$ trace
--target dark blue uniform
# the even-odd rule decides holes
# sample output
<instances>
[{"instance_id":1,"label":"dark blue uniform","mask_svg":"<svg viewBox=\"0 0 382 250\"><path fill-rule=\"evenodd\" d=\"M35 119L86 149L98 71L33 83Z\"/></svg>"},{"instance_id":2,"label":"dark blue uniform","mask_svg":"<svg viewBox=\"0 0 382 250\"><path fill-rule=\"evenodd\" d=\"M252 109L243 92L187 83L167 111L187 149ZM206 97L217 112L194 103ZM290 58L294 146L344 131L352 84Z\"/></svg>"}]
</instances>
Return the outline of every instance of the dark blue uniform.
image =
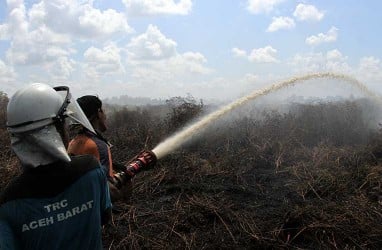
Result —
<instances>
[{"instance_id":1,"label":"dark blue uniform","mask_svg":"<svg viewBox=\"0 0 382 250\"><path fill-rule=\"evenodd\" d=\"M7 222L13 232L13 236L8 233L8 237L14 237L22 249L102 249L101 226L110 216L111 205L106 176L96 159L90 156L72 157L71 163L56 163L27 170L10 184L2 195L0 201L0 220Z\"/></svg>"},{"instance_id":2,"label":"dark blue uniform","mask_svg":"<svg viewBox=\"0 0 382 250\"><path fill-rule=\"evenodd\" d=\"M1 220L0 218L0 249L3 250L11 250L18 249L17 243L15 239L13 231L10 226L9 223L4 220Z\"/></svg>"}]
</instances>

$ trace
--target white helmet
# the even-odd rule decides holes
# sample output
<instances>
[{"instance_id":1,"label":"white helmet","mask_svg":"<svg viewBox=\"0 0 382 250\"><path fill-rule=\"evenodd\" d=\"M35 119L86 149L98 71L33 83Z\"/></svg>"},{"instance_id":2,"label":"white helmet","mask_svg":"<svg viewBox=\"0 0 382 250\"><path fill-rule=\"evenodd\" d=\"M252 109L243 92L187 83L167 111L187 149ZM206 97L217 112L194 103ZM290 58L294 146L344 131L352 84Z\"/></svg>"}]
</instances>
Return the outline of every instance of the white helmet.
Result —
<instances>
[{"instance_id":1,"label":"white helmet","mask_svg":"<svg viewBox=\"0 0 382 250\"><path fill-rule=\"evenodd\" d=\"M62 86L53 88L48 85L39 83L35 83L27 86L17 91L11 98L8 104L7 111L7 126L10 133L21 133L40 129L57 121L63 121L67 116L69 121L73 123L80 123L89 130L95 132L89 121L76 101L72 99L68 87Z\"/></svg>"},{"instance_id":2,"label":"white helmet","mask_svg":"<svg viewBox=\"0 0 382 250\"><path fill-rule=\"evenodd\" d=\"M52 163L58 160L66 162L70 162L70 158L67 153L61 136L54 125L57 121L62 123L67 120L70 122L79 123L94 132L93 128L76 101L72 99L68 87L62 86L53 88L48 85L36 83L27 86L17 91L11 98L8 104L7 113L7 126L11 136L11 142L12 148L20 160L23 166L30 167L36 167Z\"/></svg>"}]
</instances>

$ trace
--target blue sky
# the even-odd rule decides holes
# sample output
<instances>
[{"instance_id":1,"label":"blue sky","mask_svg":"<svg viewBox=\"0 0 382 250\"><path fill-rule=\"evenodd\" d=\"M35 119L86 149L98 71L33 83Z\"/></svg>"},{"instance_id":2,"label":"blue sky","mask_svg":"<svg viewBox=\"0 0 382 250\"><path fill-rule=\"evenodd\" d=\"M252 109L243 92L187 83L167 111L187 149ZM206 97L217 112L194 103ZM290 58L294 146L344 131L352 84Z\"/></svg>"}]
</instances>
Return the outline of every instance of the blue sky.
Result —
<instances>
[{"instance_id":1,"label":"blue sky","mask_svg":"<svg viewBox=\"0 0 382 250\"><path fill-rule=\"evenodd\" d=\"M103 98L122 95L164 98L175 96L184 96L189 93L198 98L232 98L282 79L315 72L333 72L346 74L357 79L374 90L382 93L381 81L382 77L382 38L380 30L382 19L380 13L382 2L377 0L363 1L350 0L326 1L256 0L114 0L45 0L41 1L1 0L0 5L0 89L10 95L18 88L28 83L41 82L53 85L69 85L76 97L85 94L97 94Z\"/></svg>"}]
</instances>

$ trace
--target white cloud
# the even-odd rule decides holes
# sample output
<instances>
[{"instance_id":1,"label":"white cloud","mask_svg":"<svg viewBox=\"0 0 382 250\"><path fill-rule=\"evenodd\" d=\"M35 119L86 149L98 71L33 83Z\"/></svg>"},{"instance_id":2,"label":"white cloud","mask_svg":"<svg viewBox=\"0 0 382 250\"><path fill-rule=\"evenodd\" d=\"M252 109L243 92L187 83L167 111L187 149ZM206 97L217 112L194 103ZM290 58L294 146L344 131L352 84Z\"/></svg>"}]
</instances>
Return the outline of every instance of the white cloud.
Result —
<instances>
[{"instance_id":1,"label":"white cloud","mask_svg":"<svg viewBox=\"0 0 382 250\"><path fill-rule=\"evenodd\" d=\"M246 51L240 49L235 47L236 48L234 48L231 50L234 56L237 57L247 57L247 55Z\"/></svg>"},{"instance_id":2,"label":"white cloud","mask_svg":"<svg viewBox=\"0 0 382 250\"><path fill-rule=\"evenodd\" d=\"M205 66L207 62L206 58L202 54L195 52L187 52L182 54L177 54L169 58L163 60L157 61L148 61L146 60L138 62L136 61L131 65L133 73L132 74L136 82L141 82L161 84L166 84L170 82L174 84L178 83L183 84L200 75L204 75L208 74L213 71Z\"/></svg>"},{"instance_id":3,"label":"white cloud","mask_svg":"<svg viewBox=\"0 0 382 250\"><path fill-rule=\"evenodd\" d=\"M244 50L238 48L234 48L231 50L233 54L233 56L247 59L251 62L260 63L275 63L280 61L276 59L277 50L273 48L274 47L268 45L267 47L254 49L249 53L248 53Z\"/></svg>"},{"instance_id":4,"label":"white cloud","mask_svg":"<svg viewBox=\"0 0 382 250\"><path fill-rule=\"evenodd\" d=\"M124 5L125 5L129 15L138 15L136 16L145 15L172 14L181 15L185 15L189 14L192 8L192 0L181 0L177 1L171 0L155 0L157 1L149 0L123 0Z\"/></svg>"},{"instance_id":5,"label":"white cloud","mask_svg":"<svg viewBox=\"0 0 382 250\"><path fill-rule=\"evenodd\" d=\"M121 54L120 56L121 49L117 47L114 43L110 43L104 47L105 48L100 49L93 47L88 48L84 53L85 65L85 71L88 77L92 79L102 77L100 76L115 74L125 72L121 62Z\"/></svg>"},{"instance_id":6,"label":"white cloud","mask_svg":"<svg viewBox=\"0 0 382 250\"><path fill-rule=\"evenodd\" d=\"M291 29L295 27L295 23L293 19L289 17L285 17L282 16L278 17L274 17L272 18L272 22L267 29L268 32L272 32L283 29Z\"/></svg>"},{"instance_id":7,"label":"white cloud","mask_svg":"<svg viewBox=\"0 0 382 250\"><path fill-rule=\"evenodd\" d=\"M109 9L102 11L93 7L93 1L91 0L78 1L74 0L43 0L40 2L33 5L29 12L31 25L39 25L44 24L55 32L73 35L79 38L94 39L107 37L116 34L123 34L130 33L134 30L128 25L125 15L113 9Z\"/></svg>"},{"instance_id":8,"label":"white cloud","mask_svg":"<svg viewBox=\"0 0 382 250\"><path fill-rule=\"evenodd\" d=\"M7 27L8 36L10 37L15 36L16 38L21 37L26 34L27 34L29 25L27 21L26 10L24 5L22 1L18 2L14 1L11 5L9 2L8 9L8 23L3 25L6 25Z\"/></svg>"},{"instance_id":9,"label":"white cloud","mask_svg":"<svg viewBox=\"0 0 382 250\"><path fill-rule=\"evenodd\" d=\"M306 39L306 43L309 45L315 46L320 44L323 43L327 43L334 42L337 40L338 34L338 30L336 27L332 26L328 32L326 34L320 33L317 35L313 35L307 38Z\"/></svg>"},{"instance_id":10,"label":"white cloud","mask_svg":"<svg viewBox=\"0 0 382 250\"><path fill-rule=\"evenodd\" d=\"M249 73L244 76L244 80L248 82L253 82L257 80L258 80L259 76L255 74L251 74Z\"/></svg>"},{"instance_id":11,"label":"white cloud","mask_svg":"<svg viewBox=\"0 0 382 250\"><path fill-rule=\"evenodd\" d=\"M295 72L307 72L312 73L316 72L329 71L341 73L352 73L351 67L347 64L347 57L342 55L341 51L335 49L325 52L327 53L317 52L319 53L296 54L293 58L289 64L293 66Z\"/></svg>"},{"instance_id":12,"label":"white cloud","mask_svg":"<svg viewBox=\"0 0 382 250\"><path fill-rule=\"evenodd\" d=\"M176 42L172 40L165 37L155 25L149 25L145 33L131 39L131 42L127 46L130 60L159 60L172 57L176 55Z\"/></svg>"},{"instance_id":13,"label":"white cloud","mask_svg":"<svg viewBox=\"0 0 382 250\"><path fill-rule=\"evenodd\" d=\"M349 73L351 72L351 68L347 62L348 58L347 56L342 55L342 54L339 50L335 49L333 50L331 50L326 53L326 69L329 71L340 72L345 73Z\"/></svg>"},{"instance_id":14,"label":"white cloud","mask_svg":"<svg viewBox=\"0 0 382 250\"><path fill-rule=\"evenodd\" d=\"M274 9L275 7L276 6L281 3L285 1L283 0L248 0L248 4L247 8L249 12L254 13L252 14L268 13Z\"/></svg>"},{"instance_id":15,"label":"white cloud","mask_svg":"<svg viewBox=\"0 0 382 250\"><path fill-rule=\"evenodd\" d=\"M382 80L382 64L381 60L372 56L368 56L370 57L364 57L360 59L360 62L358 68L358 74L360 77L360 79L365 79L371 81L379 82L379 84Z\"/></svg>"},{"instance_id":16,"label":"white cloud","mask_svg":"<svg viewBox=\"0 0 382 250\"><path fill-rule=\"evenodd\" d=\"M4 82L9 81L15 78L16 75L13 69L5 64L1 59L0 62L0 81Z\"/></svg>"},{"instance_id":17,"label":"white cloud","mask_svg":"<svg viewBox=\"0 0 382 250\"><path fill-rule=\"evenodd\" d=\"M314 5L309 5L300 3L300 4L297 5L295 10L293 14L297 19L297 20L304 21L319 21L324 17L324 13L323 11L319 11Z\"/></svg>"},{"instance_id":18,"label":"white cloud","mask_svg":"<svg viewBox=\"0 0 382 250\"><path fill-rule=\"evenodd\" d=\"M9 39L9 34L8 25L6 24L0 24L0 40L4 40Z\"/></svg>"},{"instance_id":19,"label":"white cloud","mask_svg":"<svg viewBox=\"0 0 382 250\"><path fill-rule=\"evenodd\" d=\"M202 74L207 74L211 72L211 70L203 66L207 63L207 59L201 53L197 52L186 52L181 55L174 58L178 59L174 61L174 66L183 64L185 66L183 70L190 71L188 72Z\"/></svg>"},{"instance_id":20,"label":"white cloud","mask_svg":"<svg viewBox=\"0 0 382 250\"><path fill-rule=\"evenodd\" d=\"M76 62L73 60L67 57L59 57L55 62L50 65L49 70L50 74L51 74L53 79L60 80L65 80L69 78L74 70L75 70Z\"/></svg>"},{"instance_id":21,"label":"white cloud","mask_svg":"<svg viewBox=\"0 0 382 250\"><path fill-rule=\"evenodd\" d=\"M18 6L22 5L24 1L22 0L6 0L8 7L14 9L12 8L16 8Z\"/></svg>"},{"instance_id":22,"label":"white cloud","mask_svg":"<svg viewBox=\"0 0 382 250\"><path fill-rule=\"evenodd\" d=\"M267 46L263 48L253 49L248 57L249 60L253 62L262 63L274 63L279 61L276 58L277 50L270 46Z\"/></svg>"},{"instance_id":23,"label":"white cloud","mask_svg":"<svg viewBox=\"0 0 382 250\"><path fill-rule=\"evenodd\" d=\"M140 86L135 87L136 91L141 92L149 85L158 91L162 91L166 90L172 93L171 88L183 88L188 84L198 78L207 75L213 71L206 66L207 60L204 55L198 52L193 52L189 51L182 53L177 52L177 43L171 39L166 37L156 26L149 25L145 33L132 38L130 42L126 47L126 52L128 56L129 69L129 73L133 78L133 82ZM156 95L159 93L152 93Z\"/></svg>"},{"instance_id":24,"label":"white cloud","mask_svg":"<svg viewBox=\"0 0 382 250\"><path fill-rule=\"evenodd\" d=\"M127 24L126 18L123 14L111 9L106 10L101 12L100 10L92 8L86 8L82 16L79 16L79 25L81 28L81 33L87 33L91 36L97 37L100 36L109 36L115 33L124 33L124 32L128 33L133 30Z\"/></svg>"},{"instance_id":25,"label":"white cloud","mask_svg":"<svg viewBox=\"0 0 382 250\"><path fill-rule=\"evenodd\" d=\"M0 84L1 88L0 91L1 91L8 94L8 97L14 90L15 87L16 89L18 82L15 80L17 79L17 75L15 72L13 67L8 65L2 60L0 58Z\"/></svg>"},{"instance_id":26,"label":"white cloud","mask_svg":"<svg viewBox=\"0 0 382 250\"><path fill-rule=\"evenodd\" d=\"M296 72L316 72L322 70L320 69L324 67L325 56L321 53L310 53L306 54L296 54L293 58L290 63L294 68L295 73Z\"/></svg>"},{"instance_id":27,"label":"white cloud","mask_svg":"<svg viewBox=\"0 0 382 250\"><path fill-rule=\"evenodd\" d=\"M8 23L4 24L7 28L7 32L6 37L11 40L11 45L6 54L8 61L14 64L38 64L47 61L55 60L57 56L66 56L71 52L64 46L70 42L70 40L67 36L58 34L53 32L44 25L32 28L29 22L25 7L23 3L14 1L11 5L8 6Z\"/></svg>"},{"instance_id":28,"label":"white cloud","mask_svg":"<svg viewBox=\"0 0 382 250\"><path fill-rule=\"evenodd\" d=\"M7 56L8 60L15 64L22 64L27 65L44 63L53 61L62 56L68 56L71 54L71 50L66 46L69 46L70 39L66 36L57 34L48 29L44 26L39 27L39 28L25 34L13 34L13 41L11 46L7 52Z\"/></svg>"},{"instance_id":29,"label":"white cloud","mask_svg":"<svg viewBox=\"0 0 382 250\"><path fill-rule=\"evenodd\" d=\"M46 77L50 77L53 79L62 79L69 78L75 70L75 66L79 65L70 57L77 52L74 48L75 42L80 40L87 41L95 38L98 42L117 34L122 35L133 31L127 23L125 14L112 9L100 10L93 7L93 0L87 0L81 1L73 0L43 0L32 5L28 12L23 1L8 1L8 16L5 23L0 25L0 39L10 39L10 46L6 53L7 60L13 65L37 66L41 69L45 70ZM114 67L120 68L120 64L107 63L102 62L98 65L89 61L85 61L85 68L92 72L97 77L101 72L107 74L113 71L118 71Z\"/></svg>"},{"instance_id":30,"label":"white cloud","mask_svg":"<svg viewBox=\"0 0 382 250\"><path fill-rule=\"evenodd\" d=\"M329 60L347 60L347 57L344 57L340 51L336 49L332 50L331 50L327 52L326 57Z\"/></svg>"}]
</instances>

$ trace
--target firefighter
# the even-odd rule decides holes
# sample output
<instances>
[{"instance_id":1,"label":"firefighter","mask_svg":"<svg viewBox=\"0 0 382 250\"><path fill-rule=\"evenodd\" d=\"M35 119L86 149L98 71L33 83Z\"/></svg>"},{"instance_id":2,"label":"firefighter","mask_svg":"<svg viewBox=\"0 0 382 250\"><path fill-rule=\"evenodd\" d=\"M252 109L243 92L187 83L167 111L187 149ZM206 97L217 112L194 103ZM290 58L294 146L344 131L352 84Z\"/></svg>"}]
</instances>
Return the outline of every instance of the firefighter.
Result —
<instances>
[{"instance_id":1,"label":"firefighter","mask_svg":"<svg viewBox=\"0 0 382 250\"><path fill-rule=\"evenodd\" d=\"M76 136L69 142L68 153L71 155L80 155L87 154L94 155L99 160L105 171L108 177L110 190L113 201L120 199L122 195L120 191L122 188L127 187L131 190L131 180L139 171L149 169L156 164L156 157L152 151L145 150L136 156L133 161L125 165L113 163L110 148L110 144L101 134L107 130L106 115L103 109L101 100L96 96L90 95L86 95L77 99L77 101L90 122L95 131L91 130L84 126Z\"/></svg>"},{"instance_id":2,"label":"firefighter","mask_svg":"<svg viewBox=\"0 0 382 250\"><path fill-rule=\"evenodd\" d=\"M62 86L53 88L44 84L32 84L19 89L10 99L7 109L7 125L11 140L11 147L20 161L22 174L14 179L5 189L0 196L0 244L9 246L15 240L21 249L102 249L101 229L111 216L111 201L106 176L99 163L93 156L86 155L70 157L67 153L66 148L69 139L68 132L68 126L72 121L78 122L91 131L92 127L75 100L72 99L68 87ZM9 241L3 240L8 237Z\"/></svg>"}]
</instances>

